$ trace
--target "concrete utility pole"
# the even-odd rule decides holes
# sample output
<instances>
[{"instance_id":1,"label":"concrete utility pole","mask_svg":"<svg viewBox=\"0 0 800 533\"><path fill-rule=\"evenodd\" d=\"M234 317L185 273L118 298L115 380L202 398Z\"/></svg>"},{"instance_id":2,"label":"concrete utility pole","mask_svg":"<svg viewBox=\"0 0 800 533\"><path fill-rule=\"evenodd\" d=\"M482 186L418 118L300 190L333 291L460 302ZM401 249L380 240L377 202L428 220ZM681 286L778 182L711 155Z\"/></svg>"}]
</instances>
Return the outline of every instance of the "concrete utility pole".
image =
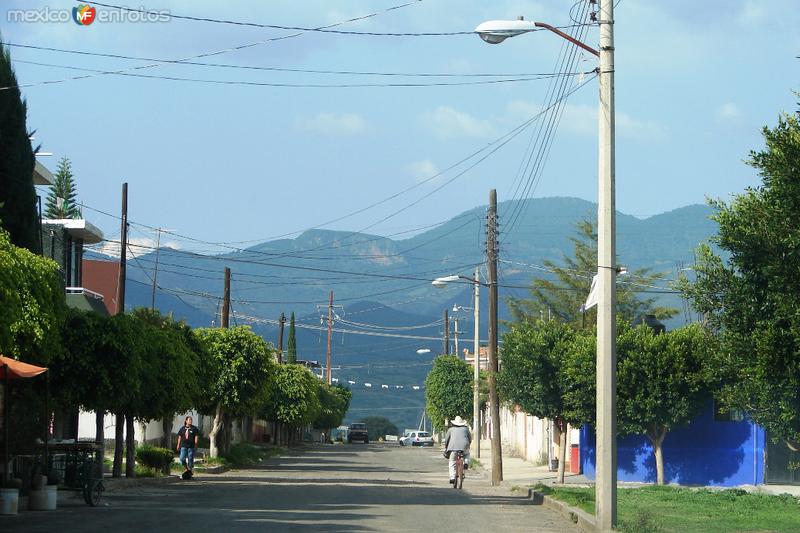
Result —
<instances>
[{"instance_id":1,"label":"concrete utility pole","mask_svg":"<svg viewBox=\"0 0 800 533\"><path fill-rule=\"evenodd\" d=\"M330 386L332 382L331 365L332 333L333 319L333 305L334 293L331 289L330 294L328 310L328 336L327 343L326 366L326 383Z\"/></svg>"},{"instance_id":2,"label":"concrete utility pole","mask_svg":"<svg viewBox=\"0 0 800 533\"><path fill-rule=\"evenodd\" d=\"M286 322L285 314L282 311L279 321L279 345L278 360L278 364L282 364L283 360L283 344L284 326Z\"/></svg>"},{"instance_id":3,"label":"concrete utility pole","mask_svg":"<svg viewBox=\"0 0 800 533\"><path fill-rule=\"evenodd\" d=\"M599 180L598 203L598 271L599 293L597 319L596 398L597 407L596 492L596 511L597 525L601 531L612 531L617 521L616 370L616 345L615 310L616 305L615 184L615 154L614 63L613 14L614 0L600 0L598 21L600 26L599 105Z\"/></svg>"},{"instance_id":4,"label":"concrete utility pole","mask_svg":"<svg viewBox=\"0 0 800 533\"><path fill-rule=\"evenodd\" d=\"M461 355L459 351L458 338L459 333L458 328L458 323L459 319L457 315L454 315L454 330L453 334L454 342L454 352L456 356L460 357Z\"/></svg>"},{"instance_id":5,"label":"concrete utility pole","mask_svg":"<svg viewBox=\"0 0 800 533\"><path fill-rule=\"evenodd\" d=\"M474 355L473 425L473 453L476 458L480 458L480 441L481 439L480 412L480 331L479 327L480 321L480 268L476 266L474 277Z\"/></svg>"},{"instance_id":6,"label":"concrete utility pole","mask_svg":"<svg viewBox=\"0 0 800 533\"><path fill-rule=\"evenodd\" d=\"M443 318L444 322L443 339L443 354L448 355L450 354L449 345L449 321L448 310L445 308Z\"/></svg>"},{"instance_id":7,"label":"concrete utility pole","mask_svg":"<svg viewBox=\"0 0 800 533\"><path fill-rule=\"evenodd\" d=\"M492 486L499 485L503 479L502 466L499 403L496 380L498 369L497 345L498 341L498 302L497 269L497 192L493 188L490 192L487 226L487 247L489 298L489 334L488 357L489 369L488 378L492 428L491 442L492 462Z\"/></svg>"},{"instance_id":8,"label":"concrete utility pole","mask_svg":"<svg viewBox=\"0 0 800 533\"><path fill-rule=\"evenodd\" d=\"M225 267L224 274L224 287L223 302L221 322L221 326L226 329L229 328L230 299L230 278L231 272L229 267Z\"/></svg>"}]
</instances>

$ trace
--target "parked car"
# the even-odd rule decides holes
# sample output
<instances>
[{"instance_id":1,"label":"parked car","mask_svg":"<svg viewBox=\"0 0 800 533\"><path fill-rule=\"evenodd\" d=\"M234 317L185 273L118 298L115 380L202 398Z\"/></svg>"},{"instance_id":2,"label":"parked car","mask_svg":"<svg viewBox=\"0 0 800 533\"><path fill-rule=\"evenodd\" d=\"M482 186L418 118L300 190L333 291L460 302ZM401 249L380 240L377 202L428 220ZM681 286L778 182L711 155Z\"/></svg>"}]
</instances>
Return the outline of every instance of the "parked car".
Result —
<instances>
[{"instance_id":1,"label":"parked car","mask_svg":"<svg viewBox=\"0 0 800 533\"><path fill-rule=\"evenodd\" d=\"M414 430L406 433L399 441L401 446L434 446L434 440L431 434L426 431L418 431Z\"/></svg>"},{"instance_id":2,"label":"parked car","mask_svg":"<svg viewBox=\"0 0 800 533\"><path fill-rule=\"evenodd\" d=\"M369 443L369 439L368 435L367 426L365 423L353 423L348 427L347 440L348 443L352 443L354 440L361 441L366 444Z\"/></svg>"}]
</instances>

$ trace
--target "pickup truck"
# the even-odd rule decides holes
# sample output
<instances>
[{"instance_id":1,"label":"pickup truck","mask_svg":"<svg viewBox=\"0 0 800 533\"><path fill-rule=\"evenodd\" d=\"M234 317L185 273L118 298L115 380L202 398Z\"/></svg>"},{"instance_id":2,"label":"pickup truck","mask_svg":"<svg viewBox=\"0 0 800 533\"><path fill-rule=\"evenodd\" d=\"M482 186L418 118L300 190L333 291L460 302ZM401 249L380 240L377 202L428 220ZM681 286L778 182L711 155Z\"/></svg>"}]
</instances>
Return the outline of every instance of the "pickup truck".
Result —
<instances>
[{"instance_id":1,"label":"pickup truck","mask_svg":"<svg viewBox=\"0 0 800 533\"><path fill-rule=\"evenodd\" d=\"M368 444L369 440L366 423L352 423L348 428L347 438L347 442L351 444L354 440L358 440Z\"/></svg>"}]
</instances>

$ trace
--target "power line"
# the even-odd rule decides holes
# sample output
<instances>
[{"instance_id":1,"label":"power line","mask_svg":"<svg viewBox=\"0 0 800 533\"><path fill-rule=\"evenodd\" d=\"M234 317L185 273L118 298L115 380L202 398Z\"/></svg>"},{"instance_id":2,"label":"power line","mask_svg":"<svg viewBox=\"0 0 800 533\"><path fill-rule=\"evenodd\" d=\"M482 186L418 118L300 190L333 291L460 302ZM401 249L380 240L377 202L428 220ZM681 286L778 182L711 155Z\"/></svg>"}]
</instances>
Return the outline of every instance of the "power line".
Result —
<instances>
[{"instance_id":1,"label":"power line","mask_svg":"<svg viewBox=\"0 0 800 533\"><path fill-rule=\"evenodd\" d=\"M174 60L148 57L70 49L5 42L5 46L27 49L85 56L162 63L166 65L177 65L200 66L216 68L260 71L343 76L353 76L442 78L523 78L543 76L555 76L557 73L450 73L406 72L364 71L342 70L306 69L282 67L232 64Z\"/></svg>"},{"instance_id":2,"label":"power line","mask_svg":"<svg viewBox=\"0 0 800 533\"><path fill-rule=\"evenodd\" d=\"M162 75L154 75L117 71L104 70L23 60L13 60L17 63L72 70L97 74L107 74L130 77L159 80L224 85L281 88L409 88L490 85L534 81L548 79L557 75L553 74L538 77L508 78L471 81L437 82L350 83L332 84L263 82L243 80L223 80ZM20 85L20 88L59 82L47 81ZM6 89L11 87L2 87Z\"/></svg>"},{"instance_id":3,"label":"power line","mask_svg":"<svg viewBox=\"0 0 800 533\"><path fill-rule=\"evenodd\" d=\"M300 31L287 35L268 38L257 41L182 58L175 61L186 61L221 55L254 47L300 36L310 31L315 31L332 28L352 22L363 20L405 7L413 3L405 3L400 5L395 6L379 11L327 25ZM41 85L56 84L71 81L92 78L104 75L117 74L134 70L160 67L161 63L150 63L150 64L132 67L126 69L105 71L66 78L54 80L46 80L41 82L30 84L2 87L0 90L16 89ZM422 0L414 0L417 2Z\"/></svg>"}]
</instances>

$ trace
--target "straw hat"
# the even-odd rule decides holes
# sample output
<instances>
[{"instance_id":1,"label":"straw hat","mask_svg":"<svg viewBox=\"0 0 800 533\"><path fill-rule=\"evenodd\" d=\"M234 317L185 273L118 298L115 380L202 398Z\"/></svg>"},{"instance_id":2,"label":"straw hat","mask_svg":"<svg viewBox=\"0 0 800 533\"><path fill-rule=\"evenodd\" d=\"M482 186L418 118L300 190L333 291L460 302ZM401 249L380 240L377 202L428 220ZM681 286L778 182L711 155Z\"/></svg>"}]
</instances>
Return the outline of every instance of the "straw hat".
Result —
<instances>
[{"instance_id":1,"label":"straw hat","mask_svg":"<svg viewBox=\"0 0 800 533\"><path fill-rule=\"evenodd\" d=\"M467 426L467 422L460 416L456 416L450 423L454 426L459 426L464 427L462 426Z\"/></svg>"}]
</instances>

